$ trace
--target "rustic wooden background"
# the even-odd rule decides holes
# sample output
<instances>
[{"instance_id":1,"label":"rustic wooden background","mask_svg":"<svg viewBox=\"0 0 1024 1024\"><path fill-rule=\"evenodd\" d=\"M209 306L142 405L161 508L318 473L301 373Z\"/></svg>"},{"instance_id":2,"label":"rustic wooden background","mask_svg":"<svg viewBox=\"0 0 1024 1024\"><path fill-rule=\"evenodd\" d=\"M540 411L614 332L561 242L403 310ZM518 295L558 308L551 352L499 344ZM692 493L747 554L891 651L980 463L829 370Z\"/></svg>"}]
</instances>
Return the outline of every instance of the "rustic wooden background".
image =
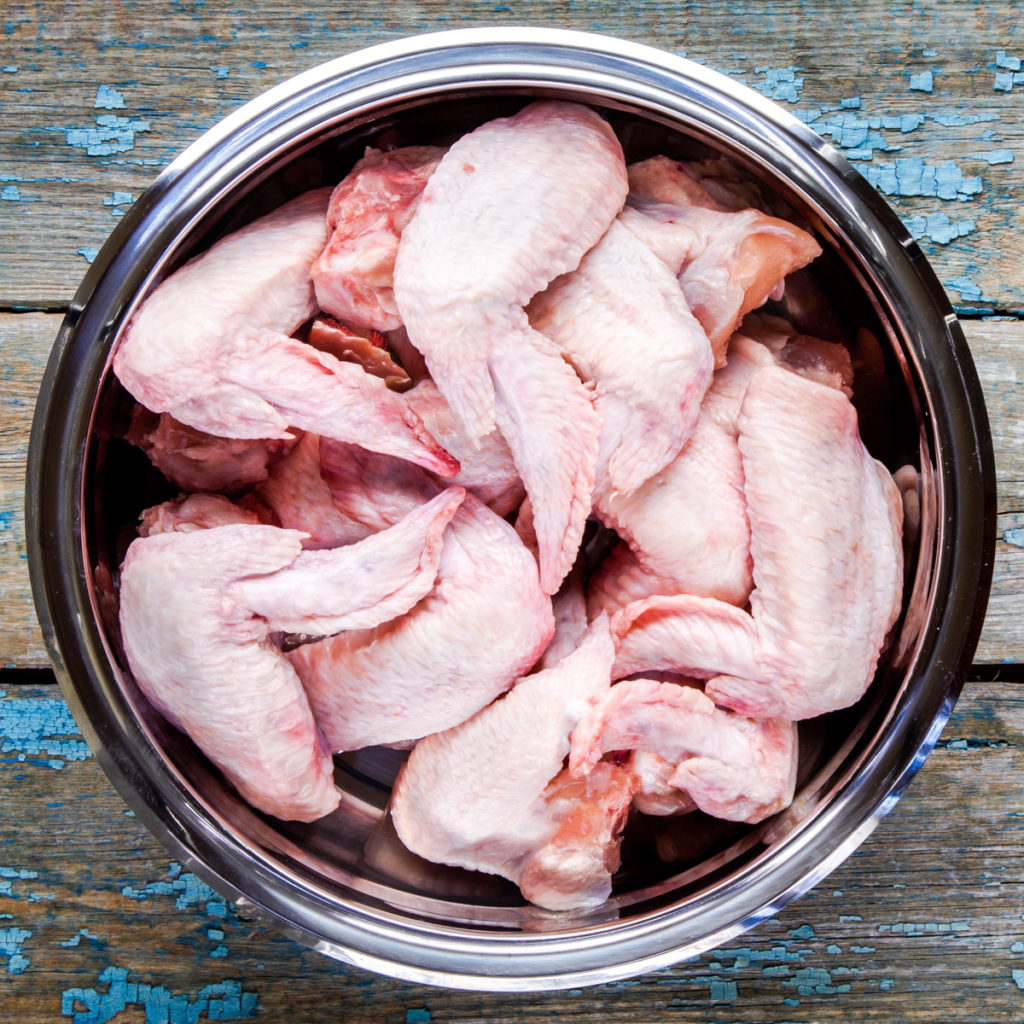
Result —
<instances>
[{"instance_id":1,"label":"rustic wooden background","mask_svg":"<svg viewBox=\"0 0 1024 1024\"><path fill-rule=\"evenodd\" d=\"M0 661L0 1021L167 1022L240 1019L401 1022L673 1020L678 1021L1015 1021L1024 1018L1024 601L1021 381L1024 370L1024 276L1020 256L1024 102L1024 12L1018 2L777 1L740 3L568 0L531 3L417 0L233 5L214 0L10 3L0 5ZM689 56L744 81L793 111L853 160L918 237L961 315L985 387L995 442L1000 493L996 580L974 672L938 747L898 807L859 851L811 893L728 947L641 979L566 993L504 996L449 992L387 980L324 959L253 923L174 862L124 807L91 757L52 680L29 597L22 515L24 466L31 412L50 345L81 276L117 220L169 159L230 110L293 73L352 49L417 32L469 25L547 25L609 32Z\"/></svg>"}]
</instances>

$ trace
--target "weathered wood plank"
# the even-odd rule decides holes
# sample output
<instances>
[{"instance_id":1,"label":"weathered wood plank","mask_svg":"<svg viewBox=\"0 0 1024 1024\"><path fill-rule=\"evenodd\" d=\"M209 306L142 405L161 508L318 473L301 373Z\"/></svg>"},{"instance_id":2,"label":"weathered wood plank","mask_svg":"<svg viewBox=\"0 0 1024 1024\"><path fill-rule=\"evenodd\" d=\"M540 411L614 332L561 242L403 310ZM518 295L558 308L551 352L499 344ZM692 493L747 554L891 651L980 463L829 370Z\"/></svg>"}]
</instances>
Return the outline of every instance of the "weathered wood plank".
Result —
<instances>
[{"instance_id":1,"label":"weathered wood plank","mask_svg":"<svg viewBox=\"0 0 1024 1024\"><path fill-rule=\"evenodd\" d=\"M46 656L32 607L25 552L23 508L23 479L32 411L47 354L61 322L56 314L0 314L0 370L6 382L0 399L0 601L6 611L0 623L0 665L31 667L45 665ZM1024 662L1024 623L1019 584L1024 575L1024 462L1021 455L1024 430L1019 394L1024 370L1024 323L1009 321L971 321L963 323L984 385L996 453L999 494L998 542L994 583L985 630L975 659L979 663Z\"/></svg>"},{"instance_id":2,"label":"weathered wood plank","mask_svg":"<svg viewBox=\"0 0 1024 1024\"><path fill-rule=\"evenodd\" d=\"M0 914L10 915L0 926L0 999L10 1021L107 1020L123 1005L119 1020L186 1020L186 1007L210 1006L209 1017L319 1022L325 1019L376 1022L546 1022L557 1016L578 1020L765 1021L932 1020L978 1022L1018 1019L1024 1006L1024 885L1019 868L1024 841L1018 795L1024 764L1024 692L1008 685L971 683L936 749L894 812L845 864L780 915L710 954L641 979L568 993L504 996L444 991L387 980L326 960L248 919L169 858L124 806L85 749L55 688L15 687L0 699L0 792ZM159 1009L174 999L180 1018Z\"/></svg>"},{"instance_id":3,"label":"weathered wood plank","mask_svg":"<svg viewBox=\"0 0 1024 1024\"><path fill-rule=\"evenodd\" d=\"M531 24L604 31L683 53L747 82L798 114L856 162L918 235L955 300L978 309L1024 309L1024 280L1015 254L1024 221L1019 155L1024 134L1024 44L1007 32L1014 21L1014 5L957 0L940 5L864 0L817 15L805 5L643 1L614 11L595 1L487 5L377 0L322 11L318 5L270 0L251 18L219 5L78 2L9 5L0 57L0 152L5 153L0 182L0 250L8 255L0 289L0 306L67 301L116 220L165 164L194 138L244 101L300 70L363 46L417 32L477 25Z\"/></svg>"}]
</instances>

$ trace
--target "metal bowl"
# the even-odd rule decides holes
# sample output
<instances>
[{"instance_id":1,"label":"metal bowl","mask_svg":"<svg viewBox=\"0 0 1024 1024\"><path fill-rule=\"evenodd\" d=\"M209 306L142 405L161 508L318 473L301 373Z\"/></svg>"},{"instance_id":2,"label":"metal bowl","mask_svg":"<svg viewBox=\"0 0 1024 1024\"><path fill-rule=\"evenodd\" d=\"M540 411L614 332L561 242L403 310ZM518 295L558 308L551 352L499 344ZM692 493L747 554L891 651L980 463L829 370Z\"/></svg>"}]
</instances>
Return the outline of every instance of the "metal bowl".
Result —
<instances>
[{"instance_id":1,"label":"metal bowl","mask_svg":"<svg viewBox=\"0 0 1024 1024\"><path fill-rule=\"evenodd\" d=\"M27 498L30 568L38 613L63 693L101 765L139 817L191 871L296 939L345 962L406 979L455 987L497 990L565 988L638 974L714 948L772 914L835 868L891 808L938 738L972 659L986 605L994 541L994 468L981 391L959 325L922 252L879 197L829 145L762 96L696 64L644 46L573 32L505 29L445 32L375 47L316 67L259 97L216 126L166 168L123 219L91 267L67 315L46 372L32 433ZM398 754L373 750L337 759L336 777L346 794L341 811L313 825L286 824L261 816L244 804L192 744L155 714L134 684L118 643L115 576L138 511L172 493L144 458L121 439L131 402L109 372L112 347L139 300L173 269L219 236L310 187L336 183L367 145L445 141L538 95L590 103L611 120L631 159L662 152L681 157L723 156L814 230L826 251L788 292L788 313L808 330L846 337L857 363L856 400L867 445L891 470L908 463L919 471L920 529L910 539L903 615L871 689L855 707L801 724L801 773L793 807L759 826L739 826L698 816L640 819L628 832L613 895L597 912L551 914L526 905L513 887L497 878L428 864L402 850L385 810Z\"/></svg>"}]
</instances>

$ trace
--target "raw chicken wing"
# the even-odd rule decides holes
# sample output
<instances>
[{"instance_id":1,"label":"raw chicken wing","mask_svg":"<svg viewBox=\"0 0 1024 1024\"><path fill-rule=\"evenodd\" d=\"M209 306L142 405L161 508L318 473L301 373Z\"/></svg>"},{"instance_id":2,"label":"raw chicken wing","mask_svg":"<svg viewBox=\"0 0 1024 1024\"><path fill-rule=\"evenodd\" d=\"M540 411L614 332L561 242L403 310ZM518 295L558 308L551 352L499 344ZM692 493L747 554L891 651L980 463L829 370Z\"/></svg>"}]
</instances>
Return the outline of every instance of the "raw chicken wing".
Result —
<instances>
[{"instance_id":1,"label":"raw chicken wing","mask_svg":"<svg viewBox=\"0 0 1024 1024\"><path fill-rule=\"evenodd\" d=\"M146 300L134 316L114 356L114 370L124 386L151 411L171 413L178 421L208 433L230 438L290 439L289 426L310 430L416 461L447 476L457 471L457 464L429 435L401 397L355 364L345 363L289 337L315 311L309 268L324 242L327 193L321 190L306 194L223 239L166 279Z\"/></svg>"},{"instance_id":2,"label":"raw chicken wing","mask_svg":"<svg viewBox=\"0 0 1024 1024\"><path fill-rule=\"evenodd\" d=\"M573 731L570 768L577 777L585 776L607 751L639 750L653 754L676 767L669 781L673 786L686 791L700 809L722 819L755 823L788 806L792 800L797 768L796 728L791 722L779 719L759 721L721 710L697 688L645 679L634 679L616 684L601 703L594 707Z\"/></svg>"},{"instance_id":3,"label":"raw chicken wing","mask_svg":"<svg viewBox=\"0 0 1024 1024\"><path fill-rule=\"evenodd\" d=\"M454 143L430 178L419 207L403 233L395 266L395 298L411 342L423 353L435 383L473 440L484 437L497 425L509 445L533 506L543 588L553 594L574 560L591 501L600 422L587 390L550 340L530 327L523 306L556 277L572 270L609 227L624 202L627 184L621 148L607 123L589 109L573 104L545 101L531 104L513 117L491 121Z\"/></svg>"},{"instance_id":4,"label":"raw chicken wing","mask_svg":"<svg viewBox=\"0 0 1024 1024\"><path fill-rule=\"evenodd\" d=\"M312 821L334 810L339 801L330 754L319 735L298 677L267 637L271 626L229 595L231 584L239 579L274 572L291 564L301 550L299 533L258 525L228 525L217 528L165 533L135 540L128 550L121 572L120 621L125 652L138 685L162 714L185 731L220 769L252 806L280 818Z\"/></svg>"},{"instance_id":5,"label":"raw chicken wing","mask_svg":"<svg viewBox=\"0 0 1024 1024\"><path fill-rule=\"evenodd\" d=\"M654 597L624 607L612 621L619 644L615 671L619 676L652 668L679 671L709 679L705 692L719 704L754 717L806 718L853 704L869 686L886 637L900 611L902 586L901 499L887 470L872 458L859 438L855 409L842 392L781 368L767 367L758 372L747 388L738 423L750 523L755 586L750 599L751 614L715 600L690 596Z\"/></svg>"},{"instance_id":6,"label":"raw chicken wing","mask_svg":"<svg viewBox=\"0 0 1024 1024\"><path fill-rule=\"evenodd\" d=\"M614 778L590 792L565 775L556 781L570 748L569 734L591 705L608 689L613 651L606 618L597 619L578 648L552 667L521 678L509 693L458 726L419 741L399 775L392 796L392 817L401 840L414 852L435 861L501 875L521 885L530 901L551 909L583 908L601 904L610 892L610 872L617 864L615 830L601 825L621 825L633 788L627 784L624 804Z\"/></svg>"},{"instance_id":7,"label":"raw chicken wing","mask_svg":"<svg viewBox=\"0 0 1024 1024\"><path fill-rule=\"evenodd\" d=\"M531 301L528 311L532 326L554 341L570 360L583 380L594 385L594 404L601 421L597 494L629 493L665 467L675 457L696 426L701 401L712 376L713 358L706 334L689 309L673 274L638 237L616 220L598 244L586 254L577 269L561 277Z\"/></svg>"},{"instance_id":8,"label":"raw chicken wing","mask_svg":"<svg viewBox=\"0 0 1024 1024\"><path fill-rule=\"evenodd\" d=\"M302 680L319 723L332 751L352 750L371 745L413 740L460 723L507 689L542 653L553 633L551 601L540 589L536 564L510 526L468 493L445 534L435 589L404 616L375 629L350 631L296 648L287 655Z\"/></svg>"}]
</instances>

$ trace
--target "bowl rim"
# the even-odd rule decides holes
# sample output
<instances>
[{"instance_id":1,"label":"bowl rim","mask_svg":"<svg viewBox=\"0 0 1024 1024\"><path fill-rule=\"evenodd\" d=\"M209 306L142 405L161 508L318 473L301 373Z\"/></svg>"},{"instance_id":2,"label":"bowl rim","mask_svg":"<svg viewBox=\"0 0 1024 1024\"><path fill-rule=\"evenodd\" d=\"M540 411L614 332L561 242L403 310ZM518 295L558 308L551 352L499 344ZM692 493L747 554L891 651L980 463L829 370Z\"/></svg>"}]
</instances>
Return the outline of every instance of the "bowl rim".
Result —
<instances>
[{"instance_id":1,"label":"bowl rim","mask_svg":"<svg viewBox=\"0 0 1024 1024\"><path fill-rule=\"evenodd\" d=\"M892 807L933 747L954 705L980 635L992 569L995 533L995 468L981 389L963 334L943 291L920 250L883 200L836 150L778 105L722 74L655 48L591 33L522 27L454 30L387 42L320 64L269 90L223 119L170 163L126 214L89 268L60 330L43 379L32 428L26 486L28 558L35 604L52 665L70 709L105 772L142 821L189 870L301 943L354 965L410 981L492 991L570 988L633 976L712 949L774 913L827 875L859 845ZM350 905L343 913L311 885L300 900L286 890L295 878L270 856L259 861L202 807L198 807L135 720L98 622L85 544L87 442L100 388L120 328L175 250L162 242L184 243L204 216L237 186L239 167L247 167L249 188L286 148L324 133L326 111L341 123L412 96L499 89L546 89L582 94L599 89L644 109L669 111L681 123L686 111L710 103L708 130L738 132L755 156L769 151L828 209L838 231L844 217L870 251L863 266L894 320L915 325L910 372L924 387L928 425L935 437L934 479L939 513L933 604L913 666L928 687L901 691L886 731L828 805L789 841L787 862L779 866L764 857L718 885L714 899L560 933L507 934L442 927ZM714 926L694 929L696 917L710 913Z\"/></svg>"}]
</instances>

